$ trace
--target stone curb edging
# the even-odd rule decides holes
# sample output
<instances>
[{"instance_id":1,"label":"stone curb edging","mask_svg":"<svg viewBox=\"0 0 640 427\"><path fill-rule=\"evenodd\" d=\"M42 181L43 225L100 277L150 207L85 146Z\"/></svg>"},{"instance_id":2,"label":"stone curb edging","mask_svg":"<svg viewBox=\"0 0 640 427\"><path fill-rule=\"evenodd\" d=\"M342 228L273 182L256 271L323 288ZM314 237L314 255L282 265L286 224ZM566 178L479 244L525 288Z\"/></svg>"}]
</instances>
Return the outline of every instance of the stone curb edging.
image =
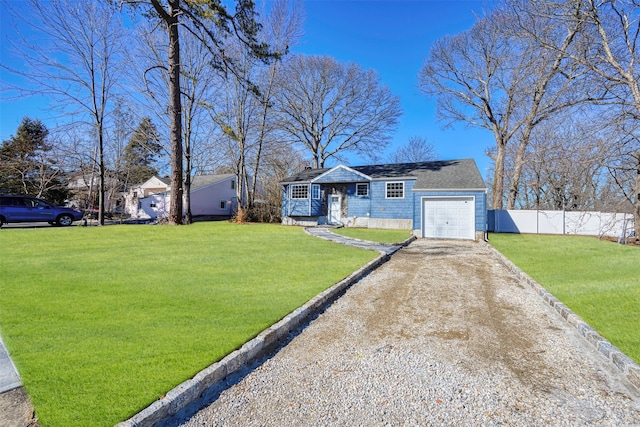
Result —
<instances>
[{"instance_id":1,"label":"stone curb edging","mask_svg":"<svg viewBox=\"0 0 640 427\"><path fill-rule=\"evenodd\" d=\"M181 410L205 396L209 390L223 386L227 378L274 352L281 344L287 341L287 336L301 327L308 319L317 314L334 301L345 291L363 277L390 259L391 254L382 254L375 259L346 278L314 297L305 304L295 310L248 342L219 361L211 365L171 390L163 397L129 419L117 424L116 427L143 427L157 425L179 414Z\"/></svg>"},{"instance_id":2,"label":"stone curb edging","mask_svg":"<svg viewBox=\"0 0 640 427\"><path fill-rule=\"evenodd\" d=\"M556 310L565 321L576 329L596 350L616 367L631 384L640 389L640 366L616 347L603 337L583 320L542 286L531 278L490 244L486 242L486 248L520 280L525 282L549 305Z\"/></svg>"}]
</instances>

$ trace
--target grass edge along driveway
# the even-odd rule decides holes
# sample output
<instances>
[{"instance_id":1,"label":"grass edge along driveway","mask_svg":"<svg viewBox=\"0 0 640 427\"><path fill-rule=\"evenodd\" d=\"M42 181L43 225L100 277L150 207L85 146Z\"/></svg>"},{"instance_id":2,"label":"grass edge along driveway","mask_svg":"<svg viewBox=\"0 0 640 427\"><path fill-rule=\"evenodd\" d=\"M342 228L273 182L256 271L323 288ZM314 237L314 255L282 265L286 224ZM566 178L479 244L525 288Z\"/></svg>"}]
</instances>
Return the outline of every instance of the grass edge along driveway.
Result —
<instances>
[{"instance_id":1,"label":"grass edge along driveway","mask_svg":"<svg viewBox=\"0 0 640 427\"><path fill-rule=\"evenodd\" d=\"M377 253L349 247L308 236L299 228L260 224L241 225L218 222L177 227L167 226L126 226L25 229L0 230L0 332L19 371L42 426L110 426L129 417L158 399L161 395L240 346L299 306L376 257Z\"/></svg>"},{"instance_id":2,"label":"grass edge along driveway","mask_svg":"<svg viewBox=\"0 0 640 427\"><path fill-rule=\"evenodd\" d=\"M489 243L557 298L566 305L605 338L632 359L640 364L640 248L621 245L593 237L504 234L490 234Z\"/></svg>"}]
</instances>

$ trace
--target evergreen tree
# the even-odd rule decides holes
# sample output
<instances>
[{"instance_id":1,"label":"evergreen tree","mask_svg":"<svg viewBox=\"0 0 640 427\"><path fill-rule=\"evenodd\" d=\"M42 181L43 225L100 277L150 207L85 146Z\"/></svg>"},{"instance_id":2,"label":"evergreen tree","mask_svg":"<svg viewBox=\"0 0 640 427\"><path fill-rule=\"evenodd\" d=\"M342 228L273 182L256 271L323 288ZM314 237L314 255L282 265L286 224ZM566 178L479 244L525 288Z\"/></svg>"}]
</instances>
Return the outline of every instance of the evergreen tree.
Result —
<instances>
[{"instance_id":1,"label":"evergreen tree","mask_svg":"<svg viewBox=\"0 0 640 427\"><path fill-rule=\"evenodd\" d=\"M57 166L52 154L53 145L48 142L49 130L40 120L24 117L15 135L4 141L0 147L0 192L4 193L23 194L46 198L53 202L62 203L68 195L68 190L61 179L61 171Z\"/></svg>"},{"instance_id":2,"label":"evergreen tree","mask_svg":"<svg viewBox=\"0 0 640 427\"><path fill-rule=\"evenodd\" d=\"M124 169L121 173L121 179L125 185L142 183L159 172L157 170L154 165L156 158L161 151L162 147L159 142L159 137L155 126L149 117L144 117L133 133L130 140L125 149L124 156Z\"/></svg>"}]
</instances>

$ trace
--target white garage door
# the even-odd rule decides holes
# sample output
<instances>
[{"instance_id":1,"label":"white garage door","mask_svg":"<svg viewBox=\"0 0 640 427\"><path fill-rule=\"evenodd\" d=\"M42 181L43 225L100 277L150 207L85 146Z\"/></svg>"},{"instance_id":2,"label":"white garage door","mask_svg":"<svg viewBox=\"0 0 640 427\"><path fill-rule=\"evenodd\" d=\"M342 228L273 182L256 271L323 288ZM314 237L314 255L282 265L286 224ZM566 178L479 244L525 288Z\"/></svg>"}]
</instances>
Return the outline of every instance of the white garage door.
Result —
<instances>
[{"instance_id":1,"label":"white garage door","mask_svg":"<svg viewBox=\"0 0 640 427\"><path fill-rule=\"evenodd\" d=\"M430 238L461 239L475 239L475 220L474 197L444 197L440 198L423 198L423 237Z\"/></svg>"}]
</instances>

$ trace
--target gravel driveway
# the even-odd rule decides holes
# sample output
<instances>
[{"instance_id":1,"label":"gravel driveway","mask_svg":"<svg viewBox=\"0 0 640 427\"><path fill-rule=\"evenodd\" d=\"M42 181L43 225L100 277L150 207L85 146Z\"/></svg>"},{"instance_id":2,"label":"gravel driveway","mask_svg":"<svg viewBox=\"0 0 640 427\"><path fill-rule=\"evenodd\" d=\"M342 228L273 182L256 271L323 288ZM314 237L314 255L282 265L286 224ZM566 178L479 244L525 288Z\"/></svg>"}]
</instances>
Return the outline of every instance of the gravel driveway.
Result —
<instances>
[{"instance_id":1,"label":"gravel driveway","mask_svg":"<svg viewBox=\"0 0 640 427\"><path fill-rule=\"evenodd\" d=\"M274 356L220 395L217 400L191 418L184 426L303 426L332 425L364 426L433 425L470 426L493 425L555 425L640 426L640 394L573 329L568 326L529 288L521 284L478 243L417 240L393 256L391 260L355 285Z\"/></svg>"}]
</instances>

